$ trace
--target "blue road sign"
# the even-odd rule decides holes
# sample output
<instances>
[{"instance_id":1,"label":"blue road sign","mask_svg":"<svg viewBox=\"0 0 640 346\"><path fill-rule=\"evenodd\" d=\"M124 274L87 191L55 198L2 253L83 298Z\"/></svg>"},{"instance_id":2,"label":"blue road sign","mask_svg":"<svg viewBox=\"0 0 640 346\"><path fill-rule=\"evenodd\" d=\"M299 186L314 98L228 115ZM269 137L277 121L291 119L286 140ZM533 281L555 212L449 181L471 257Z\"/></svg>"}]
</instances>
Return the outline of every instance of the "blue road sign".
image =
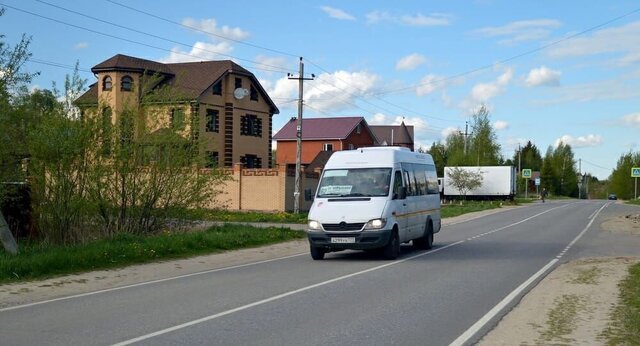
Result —
<instances>
[{"instance_id":1,"label":"blue road sign","mask_svg":"<svg viewBox=\"0 0 640 346\"><path fill-rule=\"evenodd\" d=\"M635 177L636 178L640 177L640 167L633 167L631 171L631 177Z\"/></svg>"}]
</instances>

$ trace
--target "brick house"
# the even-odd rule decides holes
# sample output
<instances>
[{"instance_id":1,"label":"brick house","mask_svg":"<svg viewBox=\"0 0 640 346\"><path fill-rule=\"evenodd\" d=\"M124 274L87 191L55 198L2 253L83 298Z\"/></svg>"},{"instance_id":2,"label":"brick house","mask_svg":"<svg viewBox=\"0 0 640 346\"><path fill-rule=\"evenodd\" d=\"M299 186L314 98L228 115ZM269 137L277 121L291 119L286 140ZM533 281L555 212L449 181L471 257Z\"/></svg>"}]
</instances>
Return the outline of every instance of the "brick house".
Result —
<instances>
[{"instance_id":1,"label":"brick house","mask_svg":"<svg viewBox=\"0 0 640 346\"><path fill-rule=\"evenodd\" d=\"M334 117L330 118L303 118L302 125L302 141L301 164L305 166L309 165L320 153L354 149L379 145L378 140L363 117ZM272 137L277 143L276 164L280 166L285 165L295 165L296 161L297 141L297 119L293 118L288 122Z\"/></svg>"},{"instance_id":2,"label":"brick house","mask_svg":"<svg viewBox=\"0 0 640 346\"><path fill-rule=\"evenodd\" d=\"M134 129L134 140L159 131L172 130L183 137L202 139L202 154L207 156L207 166L230 167L238 161L248 168L258 168L269 167L272 160L272 118L279 110L253 74L230 60L175 63L162 63L119 54L98 64L91 69L98 80L74 102L81 110L83 116L98 116L114 125L119 124L119 116L124 109L132 109L136 114ZM161 99L149 100L144 97L151 90L158 90L168 86L179 95L169 101ZM152 118L150 110L156 113Z\"/></svg>"}]
</instances>

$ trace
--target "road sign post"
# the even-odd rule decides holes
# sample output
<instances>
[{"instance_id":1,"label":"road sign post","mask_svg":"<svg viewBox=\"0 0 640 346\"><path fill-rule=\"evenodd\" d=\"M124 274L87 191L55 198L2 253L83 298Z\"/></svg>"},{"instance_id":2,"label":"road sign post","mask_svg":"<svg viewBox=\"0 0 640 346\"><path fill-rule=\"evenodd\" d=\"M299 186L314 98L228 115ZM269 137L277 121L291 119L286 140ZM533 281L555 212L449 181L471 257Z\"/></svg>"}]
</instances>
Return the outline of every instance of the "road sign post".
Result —
<instances>
[{"instance_id":1,"label":"road sign post","mask_svg":"<svg viewBox=\"0 0 640 346\"><path fill-rule=\"evenodd\" d=\"M525 180L525 199L529 198L528 197L528 181L532 176L532 170L530 169L522 169L522 176Z\"/></svg>"},{"instance_id":2,"label":"road sign post","mask_svg":"<svg viewBox=\"0 0 640 346\"><path fill-rule=\"evenodd\" d=\"M632 167L631 172L631 177L635 178L634 196L634 200L638 198L637 191L637 180L639 176L640 178L640 167Z\"/></svg>"}]
</instances>

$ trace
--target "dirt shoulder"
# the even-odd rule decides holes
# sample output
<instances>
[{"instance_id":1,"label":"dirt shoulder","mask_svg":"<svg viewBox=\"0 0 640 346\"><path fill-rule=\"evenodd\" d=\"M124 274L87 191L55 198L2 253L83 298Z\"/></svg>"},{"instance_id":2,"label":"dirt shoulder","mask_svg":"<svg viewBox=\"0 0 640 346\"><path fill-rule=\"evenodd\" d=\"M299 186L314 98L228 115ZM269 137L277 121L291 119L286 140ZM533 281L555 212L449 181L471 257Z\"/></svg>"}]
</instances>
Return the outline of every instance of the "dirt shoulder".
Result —
<instances>
[{"instance_id":1,"label":"dirt shoulder","mask_svg":"<svg viewBox=\"0 0 640 346\"><path fill-rule=\"evenodd\" d=\"M608 257L604 258L587 258L574 261L561 265L548 275L521 300L515 308L500 321L498 325L481 340L477 345L594 345L607 343L601 335L610 321L611 312L618 302L619 289L618 285L628 274L628 270L631 265L640 262L640 257ZM601 224L603 231L615 234L631 234L640 236L640 212L611 218Z\"/></svg>"}]
</instances>

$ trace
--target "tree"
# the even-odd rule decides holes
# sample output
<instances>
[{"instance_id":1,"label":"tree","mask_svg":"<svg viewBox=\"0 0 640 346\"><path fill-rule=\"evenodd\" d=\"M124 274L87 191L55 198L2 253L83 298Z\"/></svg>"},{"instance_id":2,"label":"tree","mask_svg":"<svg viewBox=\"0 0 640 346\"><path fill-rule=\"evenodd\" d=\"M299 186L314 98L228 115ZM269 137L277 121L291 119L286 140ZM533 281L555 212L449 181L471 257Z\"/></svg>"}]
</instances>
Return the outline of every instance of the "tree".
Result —
<instances>
[{"instance_id":1,"label":"tree","mask_svg":"<svg viewBox=\"0 0 640 346\"><path fill-rule=\"evenodd\" d=\"M497 136L495 133L491 124L489 111L485 105L481 105L479 109L473 114L472 123L473 134L471 138L471 144L467 153L470 160L470 165L483 166L487 166L498 165L504 161L500 153L501 147L497 140Z\"/></svg>"},{"instance_id":2,"label":"tree","mask_svg":"<svg viewBox=\"0 0 640 346\"><path fill-rule=\"evenodd\" d=\"M444 167L446 166L447 158L447 150L445 145L437 142L433 142L433 143L427 152L432 156L436 167L437 177L444 177Z\"/></svg>"},{"instance_id":3,"label":"tree","mask_svg":"<svg viewBox=\"0 0 640 346\"><path fill-rule=\"evenodd\" d=\"M30 56L28 49L30 39L23 35L19 43L14 48L4 42L4 35L0 35L0 130L0 179L0 205L3 205L19 185L14 184L24 182L24 172L22 168L22 160L25 156L24 148L19 145L23 140L21 136L24 124L16 110L15 101L20 95L25 93L27 85L34 75L23 71L23 65ZM18 246L6 222L4 215L0 209L0 239L6 251L13 254L18 253ZM0 16L4 15L4 9L0 9Z\"/></svg>"},{"instance_id":4,"label":"tree","mask_svg":"<svg viewBox=\"0 0 640 346\"><path fill-rule=\"evenodd\" d=\"M483 179L482 172L478 169L477 173L461 167L449 167L449 183L459 191L463 197L463 200L466 200L466 196L468 192L481 186Z\"/></svg>"},{"instance_id":5,"label":"tree","mask_svg":"<svg viewBox=\"0 0 640 346\"><path fill-rule=\"evenodd\" d=\"M635 183L634 178L631 177L631 168L640 166L640 152L629 152L622 155L618 160L617 164L610 177L610 192L615 193L620 199L631 199L635 197Z\"/></svg>"}]
</instances>

